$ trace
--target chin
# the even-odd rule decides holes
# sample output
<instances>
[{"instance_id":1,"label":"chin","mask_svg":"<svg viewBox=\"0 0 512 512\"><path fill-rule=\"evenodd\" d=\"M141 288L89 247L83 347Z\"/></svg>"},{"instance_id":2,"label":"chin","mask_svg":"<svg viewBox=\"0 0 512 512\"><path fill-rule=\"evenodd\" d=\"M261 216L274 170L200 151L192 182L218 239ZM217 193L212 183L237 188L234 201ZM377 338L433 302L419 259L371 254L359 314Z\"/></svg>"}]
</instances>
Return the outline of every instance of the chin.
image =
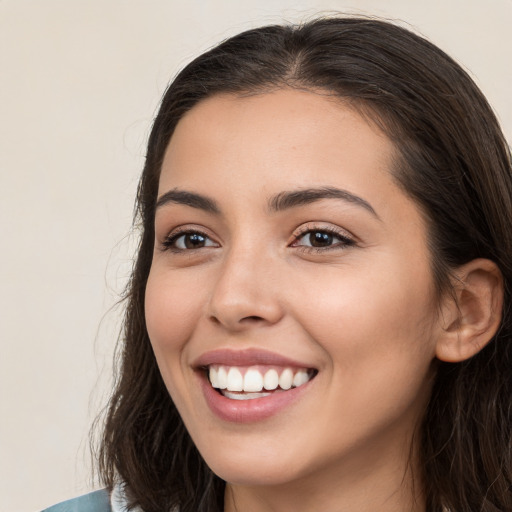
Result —
<instances>
[{"instance_id":1,"label":"chin","mask_svg":"<svg viewBox=\"0 0 512 512\"><path fill-rule=\"evenodd\" d=\"M226 482L236 485L253 486L263 486L288 484L294 481L301 480L318 469L318 463L310 450L305 450L306 443L303 442L286 443L282 436L272 435L271 440L261 435L241 439L235 434L223 440L219 439L199 444L199 449L206 463L215 474ZM296 441L300 437L295 434Z\"/></svg>"},{"instance_id":2,"label":"chin","mask_svg":"<svg viewBox=\"0 0 512 512\"><path fill-rule=\"evenodd\" d=\"M208 465L216 475L226 482L234 485L249 486L268 486L283 485L298 479L303 476L288 465L284 466L274 460L269 460L261 462L257 462L249 460L243 461L238 460L234 461L222 460L217 460Z\"/></svg>"}]
</instances>

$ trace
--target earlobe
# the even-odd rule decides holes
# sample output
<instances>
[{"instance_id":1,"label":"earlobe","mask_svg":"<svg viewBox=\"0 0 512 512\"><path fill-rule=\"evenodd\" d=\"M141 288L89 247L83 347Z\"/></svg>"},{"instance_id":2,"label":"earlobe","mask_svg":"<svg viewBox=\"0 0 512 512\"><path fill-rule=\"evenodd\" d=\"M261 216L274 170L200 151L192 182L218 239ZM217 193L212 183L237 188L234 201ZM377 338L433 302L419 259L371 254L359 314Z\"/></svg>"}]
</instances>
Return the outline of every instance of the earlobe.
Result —
<instances>
[{"instance_id":1,"label":"earlobe","mask_svg":"<svg viewBox=\"0 0 512 512\"><path fill-rule=\"evenodd\" d=\"M475 259L457 269L452 294L448 293L442 306L441 325L442 331L439 335L436 345L436 355L438 359L448 362L459 362L469 358L476 354L490 341L497 331L501 322L504 290L502 274L495 263L487 259Z\"/></svg>"}]
</instances>

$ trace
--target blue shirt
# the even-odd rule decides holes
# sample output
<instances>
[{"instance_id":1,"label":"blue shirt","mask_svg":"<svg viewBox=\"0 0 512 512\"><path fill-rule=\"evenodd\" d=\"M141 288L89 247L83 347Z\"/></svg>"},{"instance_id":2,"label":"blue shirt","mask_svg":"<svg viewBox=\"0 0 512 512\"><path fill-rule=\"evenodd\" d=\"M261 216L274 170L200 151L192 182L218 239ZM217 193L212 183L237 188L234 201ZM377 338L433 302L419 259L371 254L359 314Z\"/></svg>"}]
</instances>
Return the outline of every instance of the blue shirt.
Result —
<instances>
[{"instance_id":1,"label":"blue shirt","mask_svg":"<svg viewBox=\"0 0 512 512\"><path fill-rule=\"evenodd\" d=\"M108 491L104 489L92 492L87 494L58 504L45 509L41 512L113 512L110 503L110 497Z\"/></svg>"}]
</instances>

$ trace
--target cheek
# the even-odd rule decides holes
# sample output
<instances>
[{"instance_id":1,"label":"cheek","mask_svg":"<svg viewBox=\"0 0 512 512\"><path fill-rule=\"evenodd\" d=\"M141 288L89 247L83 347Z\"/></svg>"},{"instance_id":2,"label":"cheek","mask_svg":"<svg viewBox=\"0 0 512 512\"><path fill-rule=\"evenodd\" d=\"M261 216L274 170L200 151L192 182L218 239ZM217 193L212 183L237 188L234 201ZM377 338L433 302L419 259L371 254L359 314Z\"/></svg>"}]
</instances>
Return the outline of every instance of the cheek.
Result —
<instances>
[{"instance_id":1,"label":"cheek","mask_svg":"<svg viewBox=\"0 0 512 512\"><path fill-rule=\"evenodd\" d=\"M413 423L423 411L429 396L435 345L432 333L431 314L432 304L429 298L427 282L402 280L398 277L387 283L375 273L358 276L355 271L342 287L323 288L328 290L303 317L303 324L309 334L322 348L326 354L330 371L326 372L329 381L325 404L330 406L331 423L346 433L349 438L357 438L362 431L370 433L384 425ZM351 417L351 422L340 421L341 418Z\"/></svg>"},{"instance_id":2,"label":"cheek","mask_svg":"<svg viewBox=\"0 0 512 512\"><path fill-rule=\"evenodd\" d=\"M316 291L313 297L304 296L296 299L304 306L301 313L297 314L308 333L327 352L332 366L344 369L340 374L347 378L361 379L363 369L367 378L381 376L385 381L384 371L390 379L395 379L394 372L403 371L409 375L416 371L425 372L434 357L435 352L434 325L436 312L433 300L433 289L428 268L420 266L408 268L386 264L370 265L360 270L356 268L338 269L334 272L311 276L310 283L302 283L302 290L312 289L310 285L314 282Z\"/></svg>"},{"instance_id":3,"label":"cheek","mask_svg":"<svg viewBox=\"0 0 512 512\"><path fill-rule=\"evenodd\" d=\"M152 268L147 283L145 297L145 314L148 333L155 355L163 373L162 362L166 364L173 364L178 362L187 341L190 337L201 313L202 296L199 288L190 284L190 279L181 278L180 273L172 273L172 280L169 272L163 272L156 268Z\"/></svg>"}]
</instances>

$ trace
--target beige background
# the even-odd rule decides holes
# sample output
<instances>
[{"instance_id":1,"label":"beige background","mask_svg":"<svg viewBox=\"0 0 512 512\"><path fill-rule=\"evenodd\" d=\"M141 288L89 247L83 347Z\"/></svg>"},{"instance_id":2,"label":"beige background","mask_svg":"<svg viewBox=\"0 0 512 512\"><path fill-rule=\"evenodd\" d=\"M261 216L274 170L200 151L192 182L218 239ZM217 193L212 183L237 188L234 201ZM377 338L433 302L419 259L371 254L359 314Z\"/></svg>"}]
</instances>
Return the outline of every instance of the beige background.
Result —
<instances>
[{"instance_id":1,"label":"beige background","mask_svg":"<svg viewBox=\"0 0 512 512\"><path fill-rule=\"evenodd\" d=\"M263 24L304 18L317 12L335 10L376 14L406 21L465 65L477 80L500 117L508 140L512 142L512 102L510 98L512 75L512 0L355 0L349 1L275 0L0 0L0 341L0 511L30 512L91 489L86 432L108 393L111 358L119 324L120 309L109 310L119 297L129 271L134 237L129 236L134 194L151 120L168 80L191 58L214 43L243 29Z\"/></svg>"}]
</instances>

